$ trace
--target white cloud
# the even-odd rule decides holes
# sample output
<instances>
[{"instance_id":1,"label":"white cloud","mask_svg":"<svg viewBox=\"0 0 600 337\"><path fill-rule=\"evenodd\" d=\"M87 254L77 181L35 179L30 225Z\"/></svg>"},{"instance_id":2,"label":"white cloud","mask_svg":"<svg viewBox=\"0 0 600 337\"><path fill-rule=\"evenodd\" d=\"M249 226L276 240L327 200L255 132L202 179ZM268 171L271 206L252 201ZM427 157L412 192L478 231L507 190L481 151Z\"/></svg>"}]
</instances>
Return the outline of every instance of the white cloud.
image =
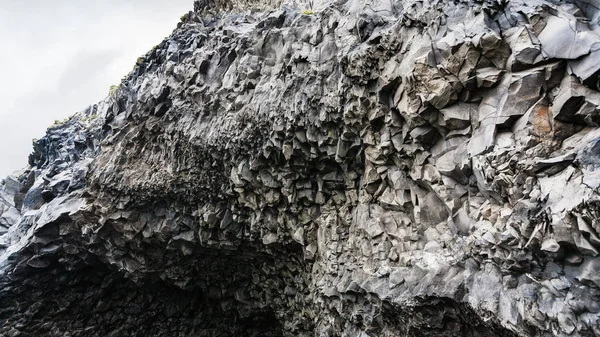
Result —
<instances>
[{"instance_id":1,"label":"white cloud","mask_svg":"<svg viewBox=\"0 0 600 337\"><path fill-rule=\"evenodd\" d=\"M48 125L105 98L111 84L116 84L130 71L138 56L143 54L171 33L182 15L192 9L194 0L98 0L94 1L64 0L49 1L45 0L0 0L0 41L3 51L0 55L0 163L0 178L26 165L28 155L31 151L31 140L43 136Z\"/></svg>"}]
</instances>

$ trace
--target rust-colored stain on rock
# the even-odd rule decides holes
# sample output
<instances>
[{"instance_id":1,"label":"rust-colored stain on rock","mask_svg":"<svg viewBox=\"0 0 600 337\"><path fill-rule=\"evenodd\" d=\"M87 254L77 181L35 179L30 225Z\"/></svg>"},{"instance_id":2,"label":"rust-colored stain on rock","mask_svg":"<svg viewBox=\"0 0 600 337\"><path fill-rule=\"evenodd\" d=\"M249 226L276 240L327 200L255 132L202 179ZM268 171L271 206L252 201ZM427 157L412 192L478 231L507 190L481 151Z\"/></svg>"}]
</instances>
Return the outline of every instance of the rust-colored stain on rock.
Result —
<instances>
[{"instance_id":1,"label":"rust-colored stain on rock","mask_svg":"<svg viewBox=\"0 0 600 337\"><path fill-rule=\"evenodd\" d=\"M549 108L547 105L538 105L533 115L533 128L531 131L532 134L539 137L545 137L550 135L552 131L552 120Z\"/></svg>"}]
</instances>

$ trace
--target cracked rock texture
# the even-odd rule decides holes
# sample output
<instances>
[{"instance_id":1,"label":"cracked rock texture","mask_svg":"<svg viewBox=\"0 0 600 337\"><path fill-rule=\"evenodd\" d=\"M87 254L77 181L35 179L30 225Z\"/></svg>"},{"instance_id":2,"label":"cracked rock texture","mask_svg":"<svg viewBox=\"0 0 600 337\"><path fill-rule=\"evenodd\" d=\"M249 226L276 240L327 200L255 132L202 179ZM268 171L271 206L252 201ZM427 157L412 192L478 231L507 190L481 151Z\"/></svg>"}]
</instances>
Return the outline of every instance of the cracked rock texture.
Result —
<instances>
[{"instance_id":1,"label":"cracked rock texture","mask_svg":"<svg viewBox=\"0 0 600 337\"><path fill-rule=\"evenodd\" d=\"M600 335L600 89L600 1L509 0L505 1L442 0L235 1L199 0L171 36L139 60L134 70L108 98L54 127L35 143L27 168L4 179L0 189L0 336L595 336Z\"/></svg>"}]
</instances>

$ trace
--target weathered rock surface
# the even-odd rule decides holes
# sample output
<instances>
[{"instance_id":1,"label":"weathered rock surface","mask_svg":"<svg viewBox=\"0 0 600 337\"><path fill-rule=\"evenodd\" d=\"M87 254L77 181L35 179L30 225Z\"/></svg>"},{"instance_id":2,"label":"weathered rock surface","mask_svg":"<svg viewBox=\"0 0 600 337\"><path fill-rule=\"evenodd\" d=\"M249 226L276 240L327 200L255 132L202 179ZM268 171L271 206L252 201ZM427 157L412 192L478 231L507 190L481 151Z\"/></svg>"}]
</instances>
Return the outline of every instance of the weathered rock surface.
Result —
<instances>
[{"instance_id":1,"label":"weathered rock surface","mask_svg":"<svg viewBox=\"0 0 600 337\"><path fill-rule=\"evenodd\" d=\"M360 0L316 1L311 14L307 2L199 0L174 33L143 58L114 94L64 123L49 128L45 137L35 141L28 168L3 180L0 192L0 336L600 336L600 179L599 4L595 1L366 1Z\"/></svg>"}]
</instances>

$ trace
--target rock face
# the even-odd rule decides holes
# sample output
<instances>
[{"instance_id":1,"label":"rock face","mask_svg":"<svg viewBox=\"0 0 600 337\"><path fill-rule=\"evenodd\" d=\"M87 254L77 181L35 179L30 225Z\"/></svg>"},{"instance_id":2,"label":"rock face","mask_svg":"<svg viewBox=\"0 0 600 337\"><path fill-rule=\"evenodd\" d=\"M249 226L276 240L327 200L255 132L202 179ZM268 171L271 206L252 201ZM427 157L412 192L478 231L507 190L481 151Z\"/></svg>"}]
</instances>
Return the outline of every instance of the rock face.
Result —
<instances>
[{"instance_id":1,"label":"rock face","mask_svg":"<svg viewBox=\"0 0 600 337\"><path fill-rule=\"evenodd\" d=\"M488 1L352 0L306 2L200 0L171 36L142 58L118 89L103 101L48 129L46 136L35 142L28 169L5 179L0 190L0 336L600 336L600 88L600 2L533 0Z\"/></svg>"}]
</instances>

